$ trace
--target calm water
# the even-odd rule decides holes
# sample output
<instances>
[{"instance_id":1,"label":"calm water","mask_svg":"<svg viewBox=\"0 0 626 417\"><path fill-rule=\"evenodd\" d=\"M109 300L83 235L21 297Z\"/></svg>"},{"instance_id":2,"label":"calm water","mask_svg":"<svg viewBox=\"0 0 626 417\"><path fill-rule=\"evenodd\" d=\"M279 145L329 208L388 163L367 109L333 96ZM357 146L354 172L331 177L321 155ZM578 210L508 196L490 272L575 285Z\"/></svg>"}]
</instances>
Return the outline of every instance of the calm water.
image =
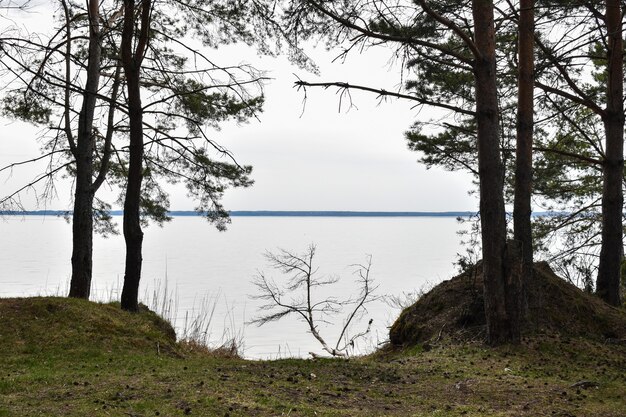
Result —
<instances>
[{"instance_id":1,"label":"calm water","mask_svg":"<svg viewBox=\"0 0 626 417\"><path fill-rule=\"evenodd\" d=\"M285 356L305 356L311 351L322 353L317 343L295 316L260 327L245 324L257 315L259 302L250 298L256 292L251 280L259 269L279 281L281 275L270 269L262 253L281 247L300 253L311 243L317 244L316 262L320 274L341 277L331 294L348 297L356 292L353 264L365 262L367 254L372 256L371 276L379 286L377 293L381 295L396 295L433 285L453 275L455 254L462 251L456 232L462 227L453 217L374 218L292 217L235 217L227 232L219 233L199 217L177 217L164 227L151 226L145 230L143 278L140 292L148 303L155 288L168 288L168 292L177 305L174 320L179 328L183 327L185 314L194 315L206 298L215 305L210 338L216 343L227 333L242 336L245 356L252 358L261 358ZM71 226L61 218L33 216L29 217L10 217L0 222L0 297L65 294L70 276ZM118 299L123 278L124 244L121 235L105 239L97 237L94 243L94 261L93 300ZM370 305L367 319L373 318L374 327L370 338L361 342L359 349L366 350L387 339L387 327L400 312L381 301ZM338 326L320 325L320 330L332 345L338 331ZM334 320L340 325L342 318Z\"/></svg>"}]
</instances>

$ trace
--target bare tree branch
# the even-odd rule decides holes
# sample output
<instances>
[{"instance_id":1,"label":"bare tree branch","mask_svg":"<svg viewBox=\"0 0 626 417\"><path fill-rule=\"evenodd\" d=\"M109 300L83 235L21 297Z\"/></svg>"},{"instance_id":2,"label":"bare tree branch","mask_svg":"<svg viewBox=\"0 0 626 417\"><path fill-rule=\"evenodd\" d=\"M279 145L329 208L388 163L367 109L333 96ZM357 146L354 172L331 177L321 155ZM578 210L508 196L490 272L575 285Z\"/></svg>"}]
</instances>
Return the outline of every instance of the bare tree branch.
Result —
<instances>
[{"instance_id":1,"label":"bare tree branch","mask_svg":"<svg viewBox=\"0 0 626 417\"><path fill-rule=\"evenodd\" d=\"M383 89L377 89L365 86L351 84L344 82L328 82L312 83L300 80L295 82L295 84L298 88L315 87L324 87L322 88L336 87L341 91L347 91L351 89L360 90L375 93L381 98L387 97L387 96L415 101L422 105L428 105L441 108L474 117L475 116L475 112L445 103L442 103L429 100L416 96L388 91Z\"/></svg>"}]
</instances>

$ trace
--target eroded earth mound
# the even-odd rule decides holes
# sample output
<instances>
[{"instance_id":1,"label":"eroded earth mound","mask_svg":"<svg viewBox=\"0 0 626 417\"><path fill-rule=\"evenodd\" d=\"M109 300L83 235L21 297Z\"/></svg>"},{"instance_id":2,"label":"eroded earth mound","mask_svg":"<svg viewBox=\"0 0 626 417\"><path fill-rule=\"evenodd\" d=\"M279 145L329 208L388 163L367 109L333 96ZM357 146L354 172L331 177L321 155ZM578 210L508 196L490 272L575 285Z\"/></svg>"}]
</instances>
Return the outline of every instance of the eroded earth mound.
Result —
<instances>
[{"instance_id":1,"label":"eroded earth mound","mask_svg":"<svg viewBox=\"0 0 626 417\"><path fill-rule=\"evenodd\" d=\"M545 333L555 333L570 337L584 337L597 340L612 341L626 338L626 310L609 306L596 297L583 291L557 276L545 261L534 264L534 276L527 280L526 302L528 307L523 328L524 335L528 336ZM411 306L405 309L390 329L390 340L393 345L404 346L419 344L447 337L461 341L481 339L485 337L485 318L483 304L482 281L482 269L480 263L476 267L436 286Z\"/></svg>"}]
</instances>

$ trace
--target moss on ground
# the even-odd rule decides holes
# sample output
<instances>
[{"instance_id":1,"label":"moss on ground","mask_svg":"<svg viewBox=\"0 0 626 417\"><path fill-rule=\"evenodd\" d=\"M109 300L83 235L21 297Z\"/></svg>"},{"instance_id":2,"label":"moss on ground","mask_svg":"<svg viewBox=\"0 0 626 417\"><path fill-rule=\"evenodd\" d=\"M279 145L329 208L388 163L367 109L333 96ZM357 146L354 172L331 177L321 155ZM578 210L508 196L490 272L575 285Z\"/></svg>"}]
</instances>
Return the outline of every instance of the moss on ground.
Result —
<instances>
[{"instance_id":1,"label":"moss on ground","mask_svg":"<svg viewBox=\"0 0 626 417\"><path fill-rule=\"evenodd\" d=\"M434 344L403 349L385 349L368 357L345 360L324 359L306 360L250 361L188 349L173 340L171 328L152 313L145 311L134 315L120 311L117 306L54 298L0 299L0 416L301 416L577 416L623 417L626 413L626 346L607 344L592 339L554 334L528 338L518 347L487 348L476 342L458 344L445 336ZM581 380L591 382L576 386Z\"/></svg>"}]
</instances>

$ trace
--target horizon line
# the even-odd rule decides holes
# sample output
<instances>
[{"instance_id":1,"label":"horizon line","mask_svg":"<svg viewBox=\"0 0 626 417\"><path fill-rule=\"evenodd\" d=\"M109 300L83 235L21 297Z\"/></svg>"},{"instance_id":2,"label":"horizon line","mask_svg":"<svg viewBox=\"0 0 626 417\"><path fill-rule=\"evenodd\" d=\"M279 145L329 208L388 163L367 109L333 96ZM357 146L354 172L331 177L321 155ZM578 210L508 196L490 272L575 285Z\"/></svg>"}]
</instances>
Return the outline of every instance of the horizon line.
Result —
<instances>
[{"instance_id":1,"label":"horizon line","mask_svg":"<svg viewBox=\"0 0 626 417\"><path fill-rule=\"evenodd\" d=\"M476 211L367 211L345 210L233 210L228 213L232 217L463 217L476 215ZM15 216L47 215L56 216L70 215L72 211L66 210L30 210L22 211L8 210L6 211L0 211L0 215ZM203 213L191 210L170 210L167 215L174 217L180 217L203 216ZM108 213L113 216L119 216L123 215L123 210L113 210Z\"/></svg>"}]
</instances>

